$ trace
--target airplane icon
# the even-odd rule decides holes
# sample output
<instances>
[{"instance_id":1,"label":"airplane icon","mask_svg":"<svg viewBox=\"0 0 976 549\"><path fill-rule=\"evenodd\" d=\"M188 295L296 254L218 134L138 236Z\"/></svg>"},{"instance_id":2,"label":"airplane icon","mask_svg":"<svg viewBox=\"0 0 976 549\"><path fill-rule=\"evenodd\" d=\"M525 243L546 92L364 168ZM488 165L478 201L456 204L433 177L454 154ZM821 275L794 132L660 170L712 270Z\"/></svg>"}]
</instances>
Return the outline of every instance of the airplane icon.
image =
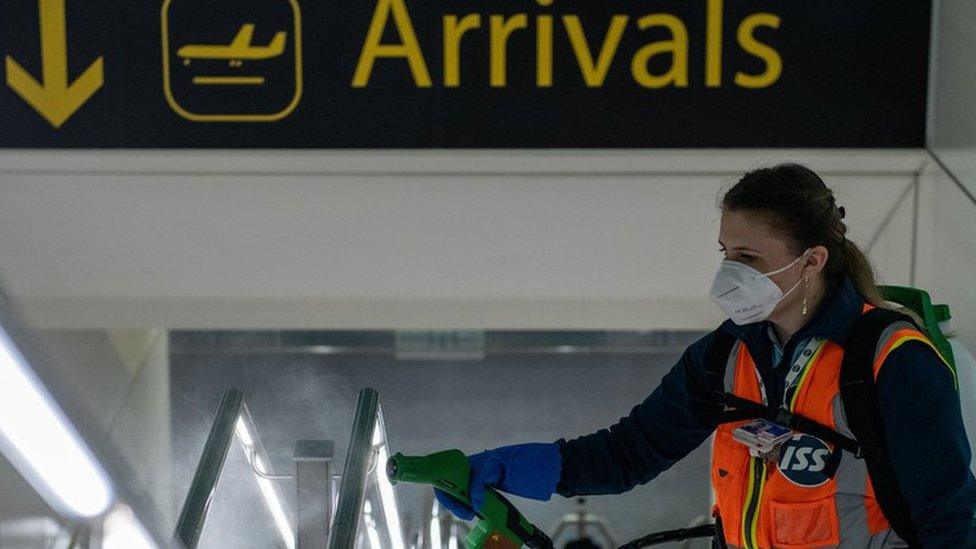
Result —
<instances>
[{"instance_id":1,"label":"airplane icon","mask_svg":"<svg viewBox=\"0 0 976 549\"><path fill-rule=\"evenodd\" d=\"M163 0L160 21L163 56L163 90L167 104L178 117L191 122L275 122L291 115L300 102L303 90L302 36L302 15L298 0L262 0L262 10L256 12L253 6L239 0ZM201 20L209 27L200 27Z\"/></svg>"},{"instance_id":2,"label":"airplane icon","mask_svg":"<svg viewBox=\"0 0 976 549\"><path fill-rule=\"evenodd\" d=\"M283 31L277 32L267 46L255 46L251 44L253 37L255 25L251 23L246 23L241 26L237 34L229 45L189 44L180 48L176 54L183 59L184 65L189 65L192 59L227 60L231 66L241 67L244 61L264 60L279 56L284 53L287 32Z\"/></svg>"}]
</instances>

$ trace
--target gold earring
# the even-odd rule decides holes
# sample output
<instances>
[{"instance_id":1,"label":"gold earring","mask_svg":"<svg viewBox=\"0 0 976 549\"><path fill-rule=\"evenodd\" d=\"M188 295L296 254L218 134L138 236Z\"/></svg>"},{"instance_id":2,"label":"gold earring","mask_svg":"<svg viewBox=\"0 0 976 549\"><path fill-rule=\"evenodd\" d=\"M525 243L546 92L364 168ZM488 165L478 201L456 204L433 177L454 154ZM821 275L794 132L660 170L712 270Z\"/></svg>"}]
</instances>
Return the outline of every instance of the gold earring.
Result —
<instances>
[{"instance_id":1,"label":"gold earring","mask_svg":"<svg viewBox=\"0 0 976 549\"><path fill-rule=\"evenodd\" d=\"M805 281L804 290L804 294L802 304L802 308L801 315L805 317L808 313L808 298L809 278L805 276L804 283Z\"/></svg>"}]
</instances>

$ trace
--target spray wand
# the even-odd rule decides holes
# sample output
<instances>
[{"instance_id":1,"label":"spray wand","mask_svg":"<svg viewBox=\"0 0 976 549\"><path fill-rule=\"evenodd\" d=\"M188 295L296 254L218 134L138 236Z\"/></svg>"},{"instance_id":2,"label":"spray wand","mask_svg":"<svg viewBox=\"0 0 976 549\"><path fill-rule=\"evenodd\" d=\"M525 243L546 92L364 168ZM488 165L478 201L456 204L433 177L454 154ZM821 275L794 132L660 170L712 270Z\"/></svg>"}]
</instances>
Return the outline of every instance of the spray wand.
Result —
<instances>
[{"instance_id":1,"label":"spray wand","mask_svg":"<svg viewBox=\"0 0 976 549\"><path fill-rule=\"evenodd\" d=\"M525 519L513 505L493 488L487 488L482 509L475 511L479 521L466 540L467 549L520 549L524 546L535 549L553 549L553 543L546 534ZM387 473L392 483L403 482L430 485L443 491L460 501L470 506L470 466L467 456L459 450L448 450L425 456L405 456L398 452L387 462Z\"/></svg>"}]
</instances>

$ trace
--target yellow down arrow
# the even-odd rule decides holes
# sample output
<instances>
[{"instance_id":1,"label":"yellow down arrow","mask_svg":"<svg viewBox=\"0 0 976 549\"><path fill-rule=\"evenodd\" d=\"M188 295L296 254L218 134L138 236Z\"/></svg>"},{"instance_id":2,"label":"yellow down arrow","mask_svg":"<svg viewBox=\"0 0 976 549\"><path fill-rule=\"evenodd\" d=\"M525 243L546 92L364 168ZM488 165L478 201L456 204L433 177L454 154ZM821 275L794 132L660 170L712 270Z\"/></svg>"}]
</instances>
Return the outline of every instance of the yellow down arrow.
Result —
<instances>
[{"instance_id":1,"label":"yellow down arrow","mask_svg":"<svg viewBox=\"0 0 976 549\"><path fill-rule=\"evenodd\" d=\"M41 53L43 84L39 83L18 63L10 55L6 56L6 68L7 84L57 129L103 85L103 57L99 58L86 69L82 75L69 85L68 81L65 0L39 0Z\"/></svg>"}]
</instances>

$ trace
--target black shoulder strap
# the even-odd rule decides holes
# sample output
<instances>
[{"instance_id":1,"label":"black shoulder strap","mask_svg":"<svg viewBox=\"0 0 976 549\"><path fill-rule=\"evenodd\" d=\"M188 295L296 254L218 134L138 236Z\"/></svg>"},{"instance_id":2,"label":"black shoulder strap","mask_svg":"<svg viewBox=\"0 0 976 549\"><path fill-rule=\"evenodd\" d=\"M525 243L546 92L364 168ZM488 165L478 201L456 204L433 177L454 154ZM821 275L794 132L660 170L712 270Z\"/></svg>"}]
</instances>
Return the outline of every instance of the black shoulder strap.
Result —
<instances>
[{"instance_id":1,"label":"black shoulder strap","mask_svg":"<svg viewBox=\"0 0 976 549\"><path fill-rule=\"evenodd\" d=\"M892 323L906 321L914 325L910 317L888 309L874 308L856 321L847 338L840 376L840 389L847 423L855 437L861 444L882 450L880 458L865 460L876 498L884 514L894 531L912 547L918 547L917 530L911 520L908 505L901 492L887 454L886 436L881 414L873 368L876 350L882 334Z\"/></svg>"},{"instance_id":2,"label":"black shoulder strap","mask_svg":"<svg viewBox=\"0 0 976 549\"><path fill-rule=\"evenodd\" d=\"M706 380L714 400L718 405L713 419L716 425L720 424L760 418L777 423L797 431L812 435L854 455L858 458L880 458L877 450L841 434L826 426L782 408L775 408L739 397L726 391L725 384L725 375L731 352L737 339L721 328L715 334L705 356L705 364Z\"/></svg>"},{"instance_id":3,"label":"black shoulder strap","mask_svg":"<svg viewBox=\"0 0 976 549\"><path fill-rule=\"evenodd\" d=\"M705 371L708 388L717 402L724 403L725 392L725 372L729 357L736 341L734 336L720 327L713 334L713 338L706 352L705 361Z\"/></svg>"}]
</instances>

